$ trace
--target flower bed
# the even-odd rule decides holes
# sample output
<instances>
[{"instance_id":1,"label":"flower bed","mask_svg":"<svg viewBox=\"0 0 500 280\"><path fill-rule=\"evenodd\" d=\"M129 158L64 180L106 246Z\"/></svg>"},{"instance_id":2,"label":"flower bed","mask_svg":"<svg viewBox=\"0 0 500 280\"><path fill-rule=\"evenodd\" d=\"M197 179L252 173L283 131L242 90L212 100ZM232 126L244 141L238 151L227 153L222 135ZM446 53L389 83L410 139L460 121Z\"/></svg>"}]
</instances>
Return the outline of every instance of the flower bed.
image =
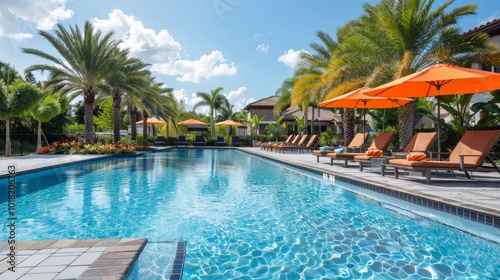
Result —
<instances>
[{"instance_id":1,"label":"flower bed","mask_svg":"<svg viewBox=\"0 0 500 280\"><path fill-rule=\"evenodd\" d=\"M105 144L101 143L91 144L82 144L75 140L62 140L54 142L51 146L47 147L43 147L37 150L35 154L130 154L135 153L136 149L135 145L131 144L117 143Z\"/></svg>"}]
</instances>

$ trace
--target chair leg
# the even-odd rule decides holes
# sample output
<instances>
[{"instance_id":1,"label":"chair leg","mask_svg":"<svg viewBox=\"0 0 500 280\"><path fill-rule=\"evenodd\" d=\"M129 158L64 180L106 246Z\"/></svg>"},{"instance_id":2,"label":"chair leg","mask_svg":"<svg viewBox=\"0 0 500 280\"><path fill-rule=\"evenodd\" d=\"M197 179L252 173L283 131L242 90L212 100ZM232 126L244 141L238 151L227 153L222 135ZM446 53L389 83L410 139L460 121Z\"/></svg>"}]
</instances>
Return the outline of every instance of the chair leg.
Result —
<instances>
[{"instance_id":1,"label":"chair leg","mask_svg":"<svg viewBox=\"0 0 500 280\"><path fill-rule=\"evenodd\" d=\"M319 155L317 155L317 163L319 163Z\"/></svg>"},{"instance_id":2,"label":"chair leg","mask_svg":"<svg viewBox=\"0 0 500 280\"><path fill-rule=\"evenodd\" d=\"M398 168L396 167L394 167L394 171L395 179L398 179L398 174L399 176L398 172Z\"/></svg>"},{"instance_id":3,"label":"chair leg","mask_svg":"<svg viewBox=\"0 0 500 280\"><path fill-rule=\"evenodd\" d=\"M430 184L431 180L431 169L427 169L425 170L426 184Z\"/></svg>"}]
</instances>

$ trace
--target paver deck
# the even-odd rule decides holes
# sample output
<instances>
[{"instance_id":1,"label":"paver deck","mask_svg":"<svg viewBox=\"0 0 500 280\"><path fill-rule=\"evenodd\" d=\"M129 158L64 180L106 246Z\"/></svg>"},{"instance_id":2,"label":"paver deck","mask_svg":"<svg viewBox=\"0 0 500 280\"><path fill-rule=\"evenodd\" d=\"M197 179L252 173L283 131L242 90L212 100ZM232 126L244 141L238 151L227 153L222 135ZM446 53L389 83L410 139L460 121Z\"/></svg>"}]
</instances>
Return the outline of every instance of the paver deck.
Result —
<instances>
[{"instance_id":1,"label":"paver deck","mask_svg":"<svg viewBox=\"0 0 500 280\"><path fill-rule=\"evenodd\" d=\"M6 242L0 242L0 279L4 280L18 279L22 280L67 279L91 280L102 279L125 279L132 269L134 264L147 243L147 239L135 238L131 239L121 238L117 239L68 240L17 241L14 245ZM15 250L11 250L11 246L15 246Z\"/></svg>"}]
</instances>

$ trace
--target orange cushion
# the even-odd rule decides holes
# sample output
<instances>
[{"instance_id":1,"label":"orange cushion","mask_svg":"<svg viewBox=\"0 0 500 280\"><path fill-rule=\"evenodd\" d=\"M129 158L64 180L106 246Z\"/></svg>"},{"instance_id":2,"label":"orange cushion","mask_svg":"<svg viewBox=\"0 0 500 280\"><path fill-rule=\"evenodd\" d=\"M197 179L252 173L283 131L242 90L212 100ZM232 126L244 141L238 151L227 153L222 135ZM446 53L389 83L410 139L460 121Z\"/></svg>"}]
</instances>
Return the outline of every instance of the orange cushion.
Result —
<instances>
[{"instance_id":1,"label":"orange cushion","mask_svg":"<svg viewBox=\"0 0 500 280\"><path fill-rule=\"evenodd\" d=\"M383 151L381 150L371 150L367 151L367 156L377 157L381 155L382 155Z\"/></svg>"},{"instance_id":2,"label":"orange cushion","mask_svg":"<svg viewBox=\"0 0 500 280\"><path fill-rule=\"evenodd\" d=\"M407 160L410 161L422 161L426 160L426 155L423 153L415 153L407 155Z\"/></svg>"}]
</instances>

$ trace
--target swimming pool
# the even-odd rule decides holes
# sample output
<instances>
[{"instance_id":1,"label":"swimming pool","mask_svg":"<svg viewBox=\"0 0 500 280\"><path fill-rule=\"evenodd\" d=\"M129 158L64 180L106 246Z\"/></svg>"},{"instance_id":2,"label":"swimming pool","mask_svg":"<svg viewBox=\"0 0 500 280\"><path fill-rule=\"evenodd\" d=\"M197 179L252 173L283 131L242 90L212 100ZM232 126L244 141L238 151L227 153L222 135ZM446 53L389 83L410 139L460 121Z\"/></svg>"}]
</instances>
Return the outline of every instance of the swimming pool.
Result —
<instances>
[{"instance_id":1,"label":"swimming pool","mask_svg":"<svg viewBox=\"0 0 500 280\"><path fill-rule=\"evenodd\" d=\"M38 240L42 239L140 237L148 238L151 244L147 246L140 261L138 274L148 280L154 274L160 279L169 275L168 266L174 241L187 241L187 252L183 279L330 279L341 278L366 279L453 279L469 277L473 279L500 278L500 245L495 243L410 213L402 215L374 200L367 199L323 179L320 175L304 172L298 173L287 167L234 150L179 149L134 158L116 159L35 173L17 177L17 188L20 195L17 200L18 240ZM0 215L7 217L6 194L0 193ZM7 233L2 231L0 237L6 241Z\"/></svg>"}]
</instances>

